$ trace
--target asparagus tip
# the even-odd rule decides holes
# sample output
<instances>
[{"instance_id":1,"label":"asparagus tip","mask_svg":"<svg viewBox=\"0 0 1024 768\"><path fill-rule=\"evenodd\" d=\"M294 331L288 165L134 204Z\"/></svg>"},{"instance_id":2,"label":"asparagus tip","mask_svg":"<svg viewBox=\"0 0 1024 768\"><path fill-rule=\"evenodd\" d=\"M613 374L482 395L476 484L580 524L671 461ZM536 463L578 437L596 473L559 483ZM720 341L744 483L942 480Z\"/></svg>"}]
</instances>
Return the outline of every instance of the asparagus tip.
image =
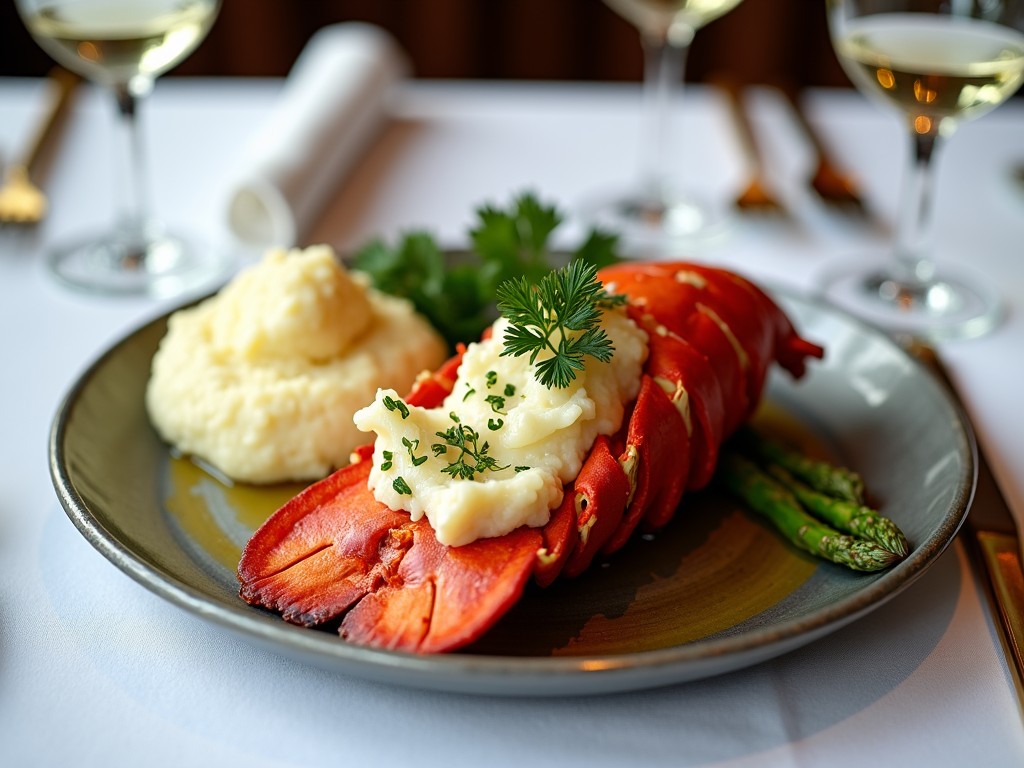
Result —
<instances>
[{"instance_id":1,"label":"asparagus tip","mask_svg":"<svg viewBox=\"0 0 1024 768\"><path fill-rule=\"evenodd\" d=\"M860 571L874 571L886 569L902 559L896 553L873 542L859 539L851 536L836 537L843 540L826 548L834 561Z\"/></svg>"}]
</instances>

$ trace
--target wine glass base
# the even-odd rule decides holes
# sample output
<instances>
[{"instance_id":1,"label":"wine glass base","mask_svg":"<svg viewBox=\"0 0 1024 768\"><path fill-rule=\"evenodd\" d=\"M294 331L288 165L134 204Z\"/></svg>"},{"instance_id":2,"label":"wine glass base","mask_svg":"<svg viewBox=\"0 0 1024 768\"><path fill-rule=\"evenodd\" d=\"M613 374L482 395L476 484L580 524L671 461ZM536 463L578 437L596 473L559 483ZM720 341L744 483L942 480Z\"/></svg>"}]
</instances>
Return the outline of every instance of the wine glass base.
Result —
<instances>
[{"instance_id":1,"label":"wine glass base","mask_svg":"<svg viewBox=\"0 0 1024 768\"><path fill-rule=\"evenodd\" d=\"M112 233L106 237L87 239L56 248L47 255L47 267L54 277L64 286L81 291L101 295L146 296L164 298L201 288L227 276L229 264L227 259L179 235L163 234L142 239L129 239Z\"/></svg>"},{"instance_id":2,"label":"wine glass base","mask_svg":"<svg viewBox=\"0 0 1024 768\"><path fill-rule=\"evenodd\" d=\"M728 229L729 217L727 210L696 198L634 193L589 202L580 207L579 215L593 224L618 234L627 248L637 248L655 255L679 254L681 248L708 243L723 236Z\"/></svg>"},{"instance_id":3,"label":"wine glass base","mask_svg":"<svg viewBox=\"0 0 1024 768\"><path fill-rule=\"evenodd\" d=\"M1004 306L995 288L977 278L970 278L940 269L931 281L916 283L902 283L891 276L885 264L873 266L861 264L832 270L823 276L821 296L833 305L892 334L909 335L934 341L974 338L985 334L997 327L1003 318Z\"/></svg>"}]
</instances>

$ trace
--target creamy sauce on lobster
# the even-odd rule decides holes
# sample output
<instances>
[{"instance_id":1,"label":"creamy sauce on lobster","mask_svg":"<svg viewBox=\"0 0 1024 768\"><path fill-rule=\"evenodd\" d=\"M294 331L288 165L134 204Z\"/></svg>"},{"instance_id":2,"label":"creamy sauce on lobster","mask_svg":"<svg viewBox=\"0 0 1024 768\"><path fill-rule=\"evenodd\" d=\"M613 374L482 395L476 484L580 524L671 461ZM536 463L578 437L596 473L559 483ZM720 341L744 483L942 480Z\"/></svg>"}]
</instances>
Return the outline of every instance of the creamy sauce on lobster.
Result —
<instances>
[{"instance_id":1,"label":"creamy sauce on lobster","mask_svg":"<svg viewBox=\"0 0 1024 768\"><path fill-rule=\"evenodd\" d=\"M490 338L467 347L453 391L439 408L427 409L405 404L394 390L379 390L373 403L354 414L358 429L377 434L368 483L378 501L393 509L407 510L414 520L426 516L441 543L456 547L481 538L504 535L522 525L543 526L562 499L563 485L575 478L597 435L615 433L623 422L624 404L638 394L642 366L647 354L647 336L622 311L606 310L601 324L614 346L614 355L608 364L587 357L585 370L566 388L548 388L537 381L528 357L501 356L506 320L496 322Z\"/></svg>"}]
</instances>

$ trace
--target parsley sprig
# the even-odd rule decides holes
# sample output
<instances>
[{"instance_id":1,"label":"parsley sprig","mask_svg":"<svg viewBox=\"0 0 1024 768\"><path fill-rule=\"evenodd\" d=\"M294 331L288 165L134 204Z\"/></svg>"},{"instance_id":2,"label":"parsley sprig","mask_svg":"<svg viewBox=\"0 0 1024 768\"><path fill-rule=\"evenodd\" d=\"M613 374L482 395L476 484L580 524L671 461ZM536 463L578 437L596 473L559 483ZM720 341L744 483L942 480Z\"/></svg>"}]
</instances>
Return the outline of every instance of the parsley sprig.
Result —
<instances>
[{"instance_id":1,"label":"parsley sprig","mask_svg":"<svg viewBox=\"0 0 1024 768\"><path fill-rule=\"evenodd\" d=\"M376 288L384 292L409 299L446 339L453 348L457 343L475 341L495 318L493 301L497 287L506 280L522 276L534 283L553 268L565 263L566 256L602 267L618 261L616 235L593 228L578 246L565 254L554 254L550 247L551 237L563 221L563 215L555 206L544 203L532 192L522 192L506 208L486 204L476 210L476 221L469 231L472 250L464 259L451 258L443 252L432 234L422 230L407 232L392 246L379 239L367 243L354 256L353 267L368 275Z\"/></svg>"},{"instance_id":2,"label":"parsley sprig","mask_svg":"<svg viewBox=\"0 0 1024 768\"><path fill-rule=\"evenodd\" d=\"M489 455L490 445L485 441L481 443L479 432L462 422L456 413L452 412L448 415L454 424L443 432L439 431L435 433L443 442L431 444L431 449L436 457L442 456L449 457L449 451L457 452L455 458L441 471L457 479L473 480L475 475L488 471L499 471L508 468L508 465L499 465L496 459Z\"/></svg>"},{"instance_id":3,"label":"parsley sprig","mask_svg":"<svg viewBox=\"0 0 1024 768\"><path fill-rule=\"evenodd\" d=\"M528 354L530 363L535 364L537 378L545 387L566 388L585 367L584 357L590 356L602 362L609 362L614 351L611 341L599 324L603 309L624 304L625 296L608 294L596 276L597 267L575 260L563 269L550 272L534 284L525 278L514 278L500 285L497 292L499 311L510 321L503 338L504 348L500 355L517 357ZM538 360L542 353L548 354Z\"/></svg>"}]
</instances>

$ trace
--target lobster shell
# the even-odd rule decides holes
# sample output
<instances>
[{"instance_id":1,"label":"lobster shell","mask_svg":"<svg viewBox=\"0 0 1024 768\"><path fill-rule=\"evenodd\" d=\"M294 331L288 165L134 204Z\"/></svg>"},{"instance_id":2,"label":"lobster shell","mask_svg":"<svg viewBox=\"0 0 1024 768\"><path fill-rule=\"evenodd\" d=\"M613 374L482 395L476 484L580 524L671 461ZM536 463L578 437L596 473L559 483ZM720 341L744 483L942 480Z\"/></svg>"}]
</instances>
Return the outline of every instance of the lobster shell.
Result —
<instances>
[{"instance_id":1,"label":"lobster shell","mask_svg":"<svg viewBox=\"0 0 1024 768\"><path fill-rule=\"evenodd\" d=\"M338 633L351 643L423 654L450 651L476 641L517 602L531 579L543 588L558 578L580 576L597 557L609 555L625 545L637 529L658 530L674 517L684 492L703 488L712 478L721 441L751 416L759 401L770 365L777 363L795 377L803 376L807 358L822 357L822 348L801 338L780 308L756 285L730 271L685 262L622 263L597 273L609 290L628 296L627 312L649 335L649 352L638 393L618 434L598 437L575 480L566 486L563 499L543 528L522 527L508 534L452 548L439 543L425 517L413 522L407 513L391 510L376 500L367 485L373 445L357 449L350 464L306 489L273 514L246 544L238 569L241 598L280 613L285 620L308 627L338 622ZM406 400L412 405L438 407L453 387L461 357L461 350L436 372L419 380Z\"/></svg>"}]
</instances>

